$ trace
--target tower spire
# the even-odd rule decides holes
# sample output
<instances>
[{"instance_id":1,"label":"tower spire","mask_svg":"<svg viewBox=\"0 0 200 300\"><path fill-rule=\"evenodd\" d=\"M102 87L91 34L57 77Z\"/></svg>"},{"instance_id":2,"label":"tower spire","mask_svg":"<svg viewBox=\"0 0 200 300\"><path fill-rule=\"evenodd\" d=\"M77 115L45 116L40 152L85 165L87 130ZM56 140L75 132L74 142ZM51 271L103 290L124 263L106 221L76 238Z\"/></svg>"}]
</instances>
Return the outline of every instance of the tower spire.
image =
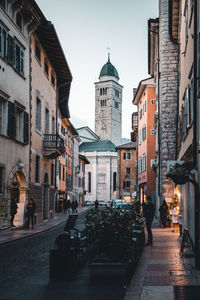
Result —
<instances>
[{"instance_id":1,"label":"tower spire","mask_svg":"<svg viewBox=\"0 0 200 300\"><path fill-rule=\"evenodd\" d=\"M108 53L108 62L110 62L110 52L111 48L107 47Z\"/></svg>"}]
</instances>

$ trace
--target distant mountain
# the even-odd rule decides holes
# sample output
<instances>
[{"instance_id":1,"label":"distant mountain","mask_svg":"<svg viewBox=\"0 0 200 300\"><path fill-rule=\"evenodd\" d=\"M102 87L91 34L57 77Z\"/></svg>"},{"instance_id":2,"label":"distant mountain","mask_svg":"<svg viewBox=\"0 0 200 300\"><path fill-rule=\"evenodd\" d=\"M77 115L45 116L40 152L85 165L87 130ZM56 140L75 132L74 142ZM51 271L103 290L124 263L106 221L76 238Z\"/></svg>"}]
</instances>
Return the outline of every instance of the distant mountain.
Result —
<instances>
[{"instance_id":1,"label":"distant mountain","mask_svg":"<svg viewBox=\"0 0 200 300\"><path fill-rule=\"evenodd\" d=\"M122 145L127 143L131 142L131 140L127 138L122 138Z\"/></svg>"}]
</instances>

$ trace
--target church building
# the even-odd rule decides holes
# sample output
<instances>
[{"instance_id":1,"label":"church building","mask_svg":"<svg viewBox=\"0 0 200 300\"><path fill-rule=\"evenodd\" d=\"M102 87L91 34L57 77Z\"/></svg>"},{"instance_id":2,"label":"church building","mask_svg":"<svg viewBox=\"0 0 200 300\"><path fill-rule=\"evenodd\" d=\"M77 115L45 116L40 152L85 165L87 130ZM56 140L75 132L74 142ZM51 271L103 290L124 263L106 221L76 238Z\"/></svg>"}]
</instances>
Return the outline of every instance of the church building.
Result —
<instances>
[{"instance_id":1,"label":"church building","mask_svg":"<svg viewBox=\"0 0 200 300\"><path fill-rule=\"evenodd\" d=\"M80 128L76 131L81 132L81 137L82 143L79 149L80 153L87 157L91 164L86 165L85 180L85 200L102 200L106 201L115 199L116 195L116 185L117 163L117 155L116 146L121 144L122 136L122 91L123 87L118 83L119 77L117 70L110 62L110 57L108 54L108 61L101 69L99 77L99 81L95 83L95 134L88 128Z\"/></svg>"},{"instance_id":2,"label":"church building","mask_svg":"<svg viewBox=\"0 0 200 300\"><path fill-rule=\"evenodd\" d=\"M122 91L123 87L118 83L119 79L118 71L116 69L110 62L110 56L108 53L108 60L106 64L102 68L99 77L99 81L95 83L95 133L99 136L101 140L109 140L117 146L122 144L122 140Z\"/></svg>"}]
</instances>

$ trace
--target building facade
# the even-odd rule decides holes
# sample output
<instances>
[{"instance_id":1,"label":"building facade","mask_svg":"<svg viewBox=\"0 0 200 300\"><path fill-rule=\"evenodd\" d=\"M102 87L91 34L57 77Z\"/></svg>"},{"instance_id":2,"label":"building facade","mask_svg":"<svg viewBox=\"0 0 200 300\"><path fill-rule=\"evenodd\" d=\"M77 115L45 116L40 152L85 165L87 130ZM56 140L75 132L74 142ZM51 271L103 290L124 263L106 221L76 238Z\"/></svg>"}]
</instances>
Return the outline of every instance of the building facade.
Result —
<instances>
[{"instance_id":1,"label":"building facade","mask_svg":"<svg viewBox=\"0 0 200 300\"><path fill-rule=\"evenodd\" d=\"M125 199L128 202L134 201L136 198L137 187L136 186L136 169L137 165L136 148L136 142L129 142L131 143L124 144L117 147L116 148L118 156L117 167L117 198L121 199Z\"/></svg>"},{"instance_id":2,"label":"building facade","mask_svg":"<svg viewBox=\"0 0 200 300\"><path fill-rule=\"evenodd\" d=\"M95 131L96 135L100 137L101 140L109 140L116 145L120 145L122 137L122 91L123 87L118 83L119 79L118 73L115 67L111 64L109 55L108 57L108 61L102 68L99 77L99 82L95 82Z\"/></svg>"},{"instance_id":3,"label":"building facade","mask_svg":"<svg viewBox=\"0 0 200 300\"><path fill-rule=\"evenodd\" d=\"M85 186L85 165L90 163L89 161L84 155L80 154L79 155L79 168L80 170L78 178L78 200L79 206L83 206L85 201L85 193L86 195Z\"/></svg>"},{"instance_id":4,"label":"building facade","mask_svg":"<svg viewBox=\"0 0 200 300\"><path fill-rule=\"evenodd\" d=\"M72 76L64 55L54 27L54 26L44 18L42 23L37 29L31 37L31 127L30 152L30 170L29 197L35 200L37 208L35 215L35 222L38 223L53 218L55 210L55 193L58 187L56 181L56 171L58 168L57 158L64 155L65 149L63 137L59 134L58 125L58 120L59 114L62 118L69 117L68 106L69 89L71 85L67 85L72 81ZM62 61L62 68L59 66Z\"/></svg>"},{"instance_id":5,"label":"building facade","mask_svg":"<svg viewBox=\"0 0 200 300\"><path fill-rule=\"evenodd\" d=\"M17 213L14 220L14 225L23 225L24 211L28 197L29 179L29 132L30 110L30 83L29 79L30 73L30 36L32 32L38 25L42 15L38 12L36 3L31 4L30 1L16 1L14 2L5 0L0 2L0 79L0 171L0 228L4 228L9 226L10 207L14 198L16 199L18 207Z\"/></svg>"},{"instance_id":6,"label":"building facade","mask_svg":"<svg viewBox=\"0 0 200 300\"><path fill-rule=\"evenodd\" d=\"M155 157L155 138L154 123L155 107L154 78L147 78L149 79L142 80L139 85L136 93L133 100L133 104L137 105L138 109L138 137L137 141L138 143L137 148L138 174L138 178L139 198L141 203L145 202L147 197L151 197L153 203L155 203L155 175L152 168L152 163Z\"/></svg>"},{"instance_id":7,"label":"building facade","mask_svg":"<svg viewBox=\"0 0 200 300\"><path fill-rule=\"evenodd\" d=\"M85 196L85 200L90 200L94 201L96 200L102 200L106 201L114 199L116 194L116 185L117 159L117 153L115 149L115 145L109 141L98 141L96 142L86 142L81 144L79 149L80 153L86 157L90 163L85 166L85 190L86 192Z\"/></svg>"}]
</instances>

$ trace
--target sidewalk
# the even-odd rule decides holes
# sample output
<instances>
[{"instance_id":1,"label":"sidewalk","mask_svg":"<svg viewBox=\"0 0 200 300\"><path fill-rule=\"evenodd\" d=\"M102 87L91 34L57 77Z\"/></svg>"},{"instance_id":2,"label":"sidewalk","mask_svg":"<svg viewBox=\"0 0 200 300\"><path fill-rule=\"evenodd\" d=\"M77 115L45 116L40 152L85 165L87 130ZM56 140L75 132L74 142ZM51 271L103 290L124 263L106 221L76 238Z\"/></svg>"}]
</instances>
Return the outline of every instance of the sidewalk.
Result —
<instances>
[{"instance_id":1,"label":"sidewalk","mask_svg":"<svg viewBox=\"0 0 200 300\"><path fill-rule=\"evenodd\" d=\"M194 258L181 258L179 255L181 239L178 233L172 232L172 228L160 228L156 225L153 229L153 246L145 246L136 270L132 278L126 293L124 300L194 300L200 300L200 271L194 270Z\"/></svg>"},{"instance_id":2,"label":"sidewalk","mask_svg":"<svg viewBox=\"0 0 200 300\"><path fill-rule=\"evenodd\" d=\"M0 232L0 245L11 242L15 240L25 238L32 235L48 230L62 223L66 222L69 215L68 213L56 213L53 219L44 222L40 224L34 226L34 229L28 228L30 229L26 229L22 227L16 227L11 229L11 228ZM85 210L89 208L87 207L82 207L78 209L78 213L80 213Z\"/></svg>"}]
</instances>

